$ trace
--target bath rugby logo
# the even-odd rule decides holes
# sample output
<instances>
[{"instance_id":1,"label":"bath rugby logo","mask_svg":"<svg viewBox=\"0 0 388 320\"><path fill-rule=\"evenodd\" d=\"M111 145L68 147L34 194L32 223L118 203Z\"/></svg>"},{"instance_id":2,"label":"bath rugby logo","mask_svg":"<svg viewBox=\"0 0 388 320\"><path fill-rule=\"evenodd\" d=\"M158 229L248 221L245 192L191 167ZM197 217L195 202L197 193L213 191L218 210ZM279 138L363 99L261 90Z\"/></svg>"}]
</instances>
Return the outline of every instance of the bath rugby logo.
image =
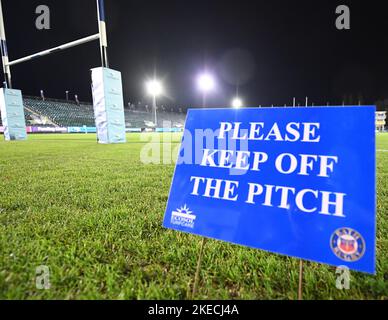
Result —
<instances>
[{"instance_id":1,"label":"bath rugby logo","mask_svg":"<svg viewBox=\"0 0 388 320\"><path fill-rule=\"evenodd\" d=\"M196 215L192 214L193 213L185 204L184 206L172 212L171 221L172 224L190 228L194 228L194 222L196 218Z\"/></svg>"},{"instance_id":2,"label":"bath rugby logo","mask_svg":"<svg viewBox=\"0 0 388 320\"><path fill-rule=\"evenodd\" d=\"M362 236L356 231L350 228L340 228L333 233L330 244L333 251L336 256L341 259L348 262L353 262L357 261L362 258L365 252L365 242Z\"/></svg>"}]
</instances>

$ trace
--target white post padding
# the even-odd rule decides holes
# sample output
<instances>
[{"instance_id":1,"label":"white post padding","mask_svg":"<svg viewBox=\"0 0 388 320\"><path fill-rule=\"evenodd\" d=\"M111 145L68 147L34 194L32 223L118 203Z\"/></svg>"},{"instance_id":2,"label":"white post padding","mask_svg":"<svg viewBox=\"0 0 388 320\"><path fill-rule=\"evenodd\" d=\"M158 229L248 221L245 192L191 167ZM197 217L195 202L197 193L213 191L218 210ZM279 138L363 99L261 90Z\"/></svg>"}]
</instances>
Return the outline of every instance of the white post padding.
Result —
<instances>
[{"instance_id":1,"label":"white post padding","mask_svg":"<svg viewBox=\"0 0 388 320\"><path fill-rule=\"evenodd\" d=\"M1 88L0 91L0 107L3 126L4 132L4 137L6 141L15 140L26 140L27 138L26 127L22 94L20 90Z\"/></svg>"},{"instance_id":2,"label":"white post padding","mask_svg":"<svg viewBox=\"0 0 388 320\"><path fill-rule=\"evenodd\" d=\"M93 104L97 133L98 142L103 144L120 143L126 143L125 122L121 72L102 67L91 69L92 79L92 84Z\"/></svg>"}]
</instances>

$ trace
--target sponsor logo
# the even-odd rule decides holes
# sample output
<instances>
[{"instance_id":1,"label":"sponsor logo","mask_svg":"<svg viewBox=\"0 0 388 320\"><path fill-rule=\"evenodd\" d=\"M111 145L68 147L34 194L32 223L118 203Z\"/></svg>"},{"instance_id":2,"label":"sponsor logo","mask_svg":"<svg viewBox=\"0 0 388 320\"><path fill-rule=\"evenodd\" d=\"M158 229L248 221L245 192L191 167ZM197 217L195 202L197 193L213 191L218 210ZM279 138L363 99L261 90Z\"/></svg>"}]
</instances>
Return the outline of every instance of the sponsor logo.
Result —
<instances>
[{"instance_id":1,"label":"sponsor logo","mask_svg":"<svg viewBox=\"0 0 388 320\"><path fill-rule=\"evenodd\" d=\"M172 212L171 220L171 224L178 225L189 228L194 228L194 224L196 217L190 209L188 208L186 204L183 207L179 208L175 211Z\"/></svg>"}]
</instances>

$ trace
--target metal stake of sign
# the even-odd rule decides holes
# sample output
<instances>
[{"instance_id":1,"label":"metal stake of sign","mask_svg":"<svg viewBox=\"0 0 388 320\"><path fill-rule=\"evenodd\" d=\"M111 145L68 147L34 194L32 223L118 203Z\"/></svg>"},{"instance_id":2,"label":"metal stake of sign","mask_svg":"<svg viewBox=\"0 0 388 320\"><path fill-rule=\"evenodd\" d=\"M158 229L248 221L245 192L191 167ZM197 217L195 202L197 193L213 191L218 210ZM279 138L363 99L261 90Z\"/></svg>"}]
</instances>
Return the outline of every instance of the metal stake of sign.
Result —
<instances>
[{"instance_id":1,"label":"metal stake of sign","mask_svg":"<svg viewBox=\"0 0 388 320\"><path fill-rule=\"evenodd\" d=\"M303 260L300 260L299 269L299 276L298 293L298 300L303 300Z\"/></svg>"},{"instance_id":2,"label":"metal stake of sign","mask_svg":"<svg viewBox=\"0 0 388 320\"><path fill-rule=\"evenodd\" d=\"M207 239L205 238L203 238L201 242L200 252L198 258L194 282L192 293L192 300L196 296L199 279L201 266L202 262L204 249Z\"/></svg>"}]
</instances>

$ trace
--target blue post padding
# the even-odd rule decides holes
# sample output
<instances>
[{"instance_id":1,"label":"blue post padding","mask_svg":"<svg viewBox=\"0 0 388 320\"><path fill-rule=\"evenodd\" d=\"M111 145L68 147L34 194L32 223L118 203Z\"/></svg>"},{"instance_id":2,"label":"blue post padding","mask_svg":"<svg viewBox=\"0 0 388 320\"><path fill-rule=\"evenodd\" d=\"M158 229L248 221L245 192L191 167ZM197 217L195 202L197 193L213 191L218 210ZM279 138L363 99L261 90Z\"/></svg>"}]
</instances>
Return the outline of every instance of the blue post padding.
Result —
<instances>
[{"instance_id":1,"label":"blue post padding","mask_svg":"<svg viewBox=\"0 0 388 320\"><path fill-rule=\"evenodd\" d=\"M1 43L1 52L2 56L8 56L8 54L6 42L5 40L1 40L0 45Z\"/></svg>"},{"instance_id":2,"label":"blue post padding","mask_svg":"<svg viewBox=\"0 0 388 320\"><path fill-rule=\"evenodd\" d=\"M105 13L104 4L104 0L98 0L99 12L99 20L101 21L105 21Z\"/></svg>"}]
</instances>

